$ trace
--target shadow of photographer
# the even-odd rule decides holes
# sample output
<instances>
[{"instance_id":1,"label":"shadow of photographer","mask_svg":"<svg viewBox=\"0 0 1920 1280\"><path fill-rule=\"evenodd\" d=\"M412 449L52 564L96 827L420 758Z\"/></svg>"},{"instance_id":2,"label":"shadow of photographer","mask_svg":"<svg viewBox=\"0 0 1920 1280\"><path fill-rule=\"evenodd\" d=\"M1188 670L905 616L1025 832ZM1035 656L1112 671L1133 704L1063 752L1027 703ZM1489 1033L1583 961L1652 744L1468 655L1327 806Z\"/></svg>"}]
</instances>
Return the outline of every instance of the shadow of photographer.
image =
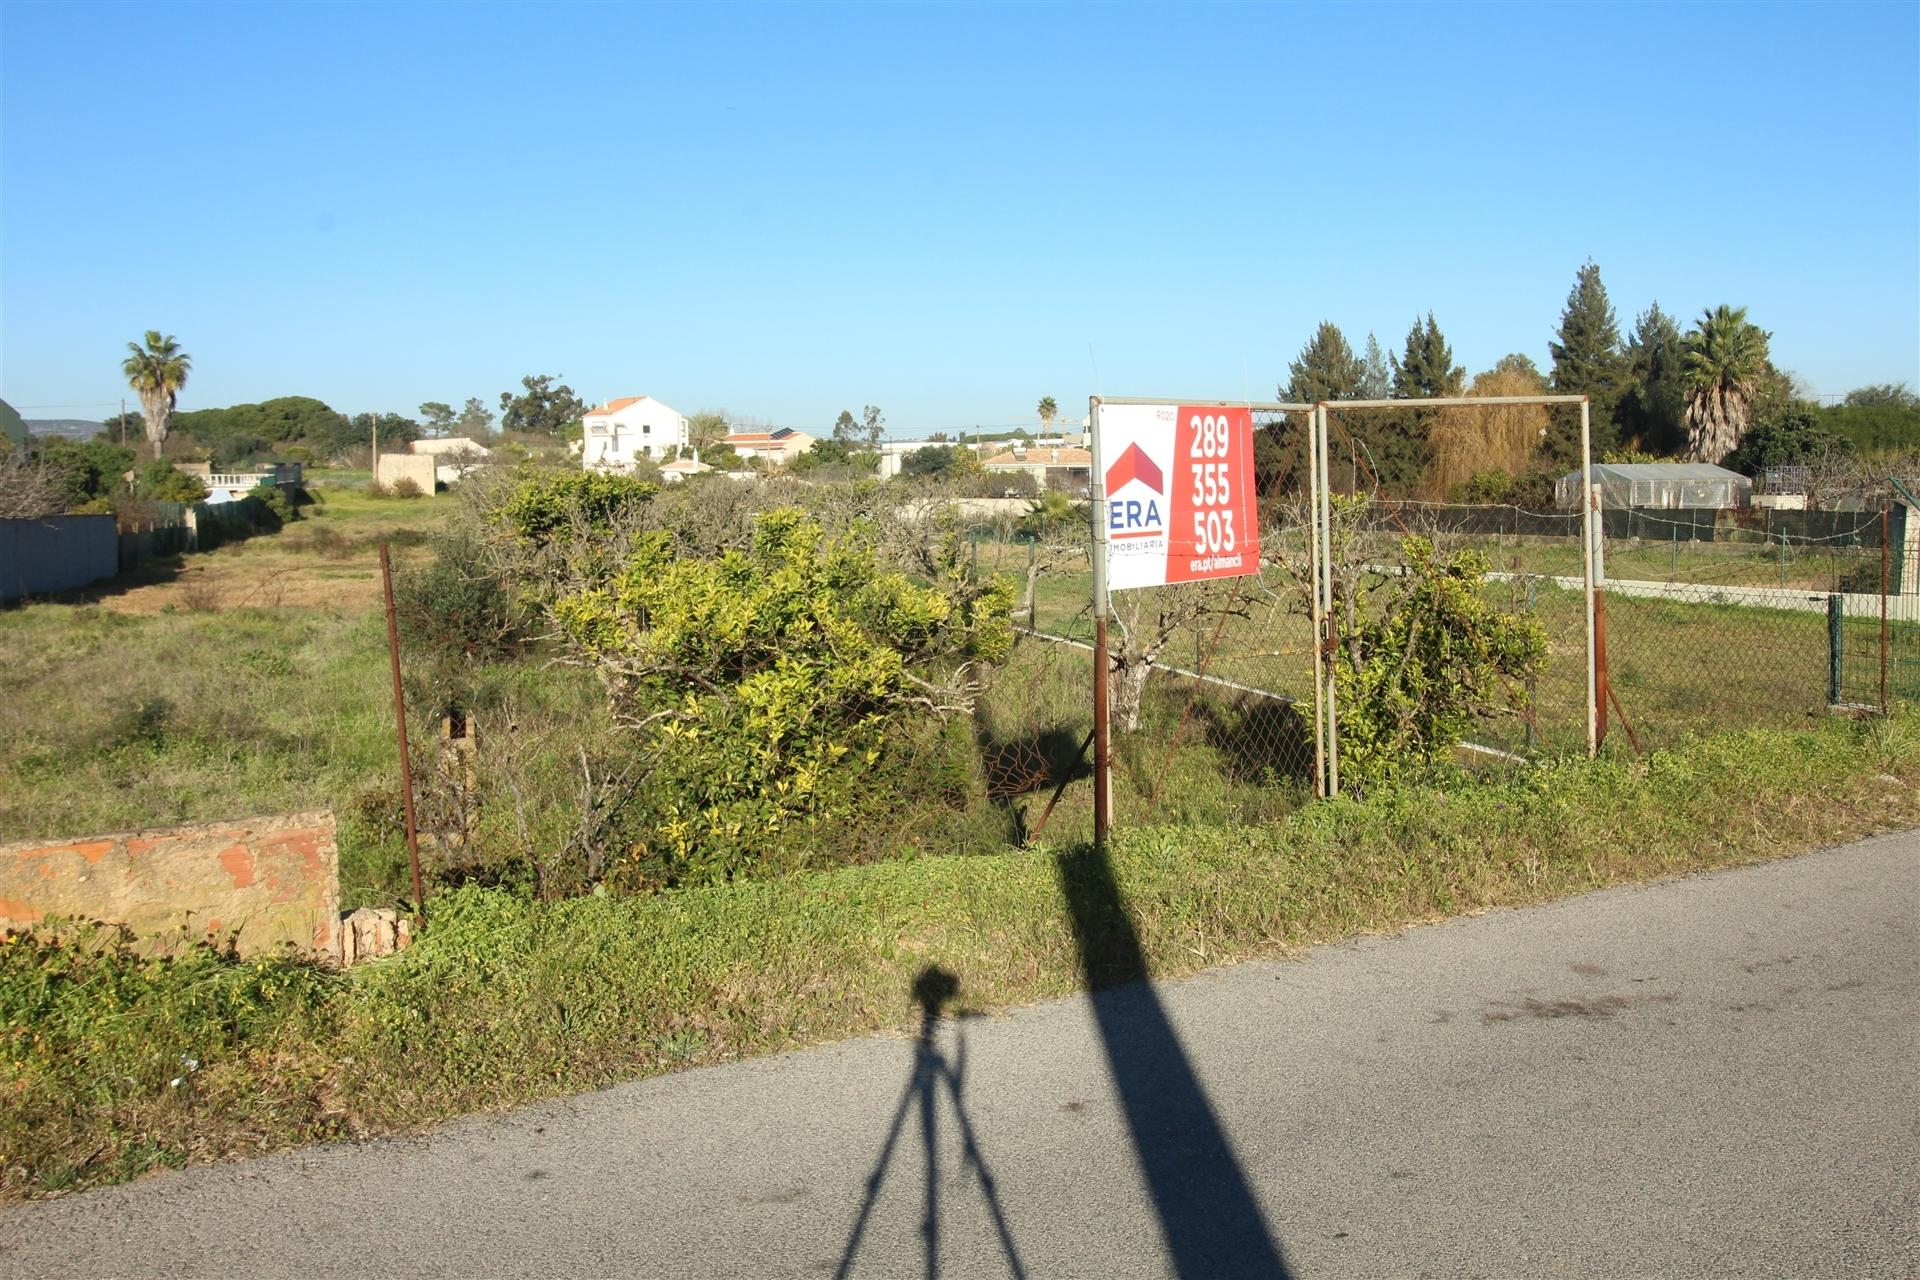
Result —
<instances>
[{"instance_id":1,"label":"shadow of photographer","mask_svg":"<svg viewBox=\"0 0 1920 1280\"><path fill-rule=\"evenodd\" d=\"M1010 1273L1019 1280L1027 1276L1000 1200L997 1185L981 1150L964 1102L966 1051L964 1030L959 1031L951 1061L938 1045L937 1032L945 1008L959 992L958 980L945 969L930 965L917 976L912 993L923 1014L913 1053L913 1066L873 1172L869 1175L860 1209L835 1273L837 1279L849 1276L870 1222L884 1182L911 1117L917 1112L919 1134L925 1153L920 1236L925 1273L929 1280L939 1275L941 1223L938 1106L943 1093L949 1101L958 1126L963 1170L976 1176Z\"/></svg>"},{"instance_id":2,"label":"shadow of photographer","mask_svg":"<svg viewBox=\"0 0 1920 1280\"><path fill-rule=\"evenodd\" d=\"M1083 847L1056 857L1055 865L1106 1062L1172 1270L1181 1277L1245 1277L1257 1280L1287 1280L1291 1274L1234 1150L1155 989L1139 937L1104 849ZM996 1184L965 1108L966 1040L960 1029L950 1058L938 1044L938 1028L960 985L952 973L929 965L916 978L912 994L922 1013L910 1072L835 1274L849 1277L873 1217L883 1185L915 1114L926 1160L919 1232L926 1276L939 1275L941 1236L938 1106L945 1097L957 1121L963 1172L977 1179L1009 1273L1023 1279L1027 1274ZM1111 1177L1127 1177L1124 1160L1109 1161ZM1111 1199L1132 1200L1131 1187Z\"/></svg>"}]
</instances>

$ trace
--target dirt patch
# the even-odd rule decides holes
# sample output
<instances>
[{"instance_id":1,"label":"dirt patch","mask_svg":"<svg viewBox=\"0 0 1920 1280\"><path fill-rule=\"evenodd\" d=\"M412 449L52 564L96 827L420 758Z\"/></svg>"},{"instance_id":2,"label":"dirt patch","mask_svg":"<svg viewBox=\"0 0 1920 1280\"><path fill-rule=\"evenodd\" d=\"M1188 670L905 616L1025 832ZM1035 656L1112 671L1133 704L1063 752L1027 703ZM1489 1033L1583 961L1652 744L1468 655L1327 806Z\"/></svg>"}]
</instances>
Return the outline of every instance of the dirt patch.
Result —
<instances>
[{"instance_id":1,"label":"dirt patch","mask_svg":"<svg viewBox=\"0 0 1920 1280\"><path fill-rule=\"evenodd\" d=\"M424 544L428 530L444 518L444 511L422 509L396 521L308 519L279 532L229 544L211 552L168 557L141 563L117 578L62 598L129 615L151 615L169 612L209 612L245 608L318 607L359 612L379 608L382 599L378 556L381 540L389 541L396 569L424 560L430 554Z\"/></svg>"}]
</instances>

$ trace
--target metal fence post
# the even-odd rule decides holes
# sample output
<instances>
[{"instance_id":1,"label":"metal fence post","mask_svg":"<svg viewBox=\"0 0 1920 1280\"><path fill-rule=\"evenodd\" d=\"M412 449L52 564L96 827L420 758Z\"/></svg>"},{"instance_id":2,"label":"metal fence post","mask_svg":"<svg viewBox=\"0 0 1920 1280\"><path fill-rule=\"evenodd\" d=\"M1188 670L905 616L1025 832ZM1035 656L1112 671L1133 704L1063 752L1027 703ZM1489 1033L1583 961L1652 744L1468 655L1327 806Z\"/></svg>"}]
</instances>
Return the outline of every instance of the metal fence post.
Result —
<instances>
[{"instance_id":1,"label":"metal fence post","mask_svg":"<svg viewBox=\"0 0 1920 1280\"><path fill-rule=\"evenodd\" d=\"M1089 429L1091 460L1090 489L1090 511L1093 529L1092 604L1094 619L1093 687L1094 791L1094 841L1097 848L1105 848L1110 824L1110 784L1109 697L1107 519L1102 451L1099 427L1100 397L1090 397Z\"/></svg>"},{"instance_id":2,"label":"metal fence post","mask_svg":"<svg viewBox=\"0 0 1920 1280\"><path fill-rule=\"evenodd\" d=\"M1598 755L1601 716L1598 656L1596 637L1599 530L1596 515L1597 492L1594 486L1591 450L1590 403L1584 396L1580 402L1580 415L1582 466L1583 559L1587 647L1587 738L1589 757Z\"/></svg>"},{"instance_id":3,"label":"metal fence post","mask_svg":"<svg viewBox=\"0 0 1920 1280\"><path fill-rule=\"evenodd\" d=\"M1835 592L1827 596L1828 634L1828 650L1827 700L1829 707L1841 704L1843 682L1844 606L1843 597Z\"/></svg>"},{"instance_id":4,"label":"metal fence post","mask_svg":"<svg viewBox=\"0 0 1920 1280\"><path fill-rule=\"evenodd\" d=\"M1890 588L1891 547L1890 543L1891 503L1883 503L1881 522L1880 628L1879 643L1879 704L1882 715L1889 711L1888 690L1888 658L1889 636L1888 599Z\"/></svg>"},{"instance_id":5,"label":"metal fence post","mask_svg":"<svg viewBox=\"0 0 1920 1280\"><path fill-rule=\"evenodd\" d=\"M1317 443L1320 426L1319 410L1317 406L1307 414L1307 450L1309 465L1309 542L1311 643L1313 669L1314 753L1314 774L1315 794L1323 799L1328 795L1326 761L1327 757L1324 655L1322 645L1325 627L1322 606L1320 495L1326 479L1320 473Z\"/></svg>"},{"instance_id":6,"label":"metal fence post","mask_svg":"<svg viewBox=\"0 0 1920 1280\"><path fill-rule=\"evenodd\" d=\"M424 918L424 890L419 854L409 747L391 571L389 547L384 541L380 546L380 558L399 753L405 826L415 910Z\"/></svg>"},{"instance_id":7,"label":"metal fence post","mask_svg":"<svg viewBox=\"0 0 1920 1280\"><path fill-rule=\"evenodd\" d=\"M1338 636L1338 628L1332 604L1332 522L1331 471L1327 466L1327 405L1320 403L1312 409L1319 430L1319 461L1321 465L1321 548L1321 609L1327 621L1327 758L1327 794L1340 795L1340 711L1334 700L1334 662L1339 659L1335 643Z\"/></svg>"}]
</instances>

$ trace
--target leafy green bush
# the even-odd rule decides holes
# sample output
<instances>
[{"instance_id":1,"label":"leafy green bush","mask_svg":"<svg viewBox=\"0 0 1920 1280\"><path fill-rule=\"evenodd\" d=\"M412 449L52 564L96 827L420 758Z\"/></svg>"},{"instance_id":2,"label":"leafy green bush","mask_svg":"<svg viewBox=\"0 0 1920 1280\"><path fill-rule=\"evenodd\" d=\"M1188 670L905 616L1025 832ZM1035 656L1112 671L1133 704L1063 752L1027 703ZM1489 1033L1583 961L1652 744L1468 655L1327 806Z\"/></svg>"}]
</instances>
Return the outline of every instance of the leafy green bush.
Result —
<instances>
[{"instance_id":1,"label":"leafy green bush","mask_svg":"<svg viewBox=\"0 0 1920 1280\"><path fill-rule=\"evenodd\" d=\"M181 471L163 459L156 459L147 463L136 472L135 491L138 496L151 500L191 503L204 501L208 495L207 487L199 478Z\"/></svg>"},{"instance_id":2,"label":"leafy green bush","mask_svg":"<svg viewBox=\"0 0 1920 1280\"><path fill-rule=\"evenodd\" d=\"M1470 479L1454 488L1449 495L1450 502L1483 505L1507 505L1530 511L1550 511L1554 504L1554 475L1536 468L1517 477L1506 471L1496 469L1477 472Z\"/></svg>"},{"instance_id":3,"label":"leafy green bush","mask_svg":"<svg viewBox=\"0 0 1920 1280\"><path fill-rule=\"evenodd\" d=\"M1483 554L1464 550L1442 558L1425 538L1407 537L1400 542L1407 577L1377 616L1362 616L1359 627L1347 634L1336 669L1342 778L1363 784L1430 767L1448 754L1477 718L1505 705L1524 705L1524 680L1544 663L1548 645L1545 629L1531 617L1503 612L1485 598L1481 586L1489 566Z\"/></svg>"},{"instance_id":4,"label":"leafy green bush","mask_svg":"<svg viewBox=\"0 0 1920 1280\"><path fill-rule=\"evenodd\" d=\"M520 484L505 503L503 514L508 524L519 536L537 544L571 538L577 532L605 532L616 517L651 499L658 491L658 485L619 474L569 470L539 473Z\"/></svg>"},{"instance_id":5,"label":"leafy green bush","mask_svg":"<svg viewBox=\"0 0 1920 1280\"><path fill-rule=\"evenodd\" d=\"M298 518L295 503L281 487L270 482L263 481L255 486L248 496L259 501L271 518L267 523L276 529Z\"/></svg>"},{"instance_id":6,"label":"leafy green bush","mask_svg":"<svg viewBox=\"0 0 1920 1280\"><path fill-rule=\"evenodd\" d=\"M925 585L881 566L872 527L861 521L831 539L801 511L784 508L756 517L751 547L710 558L675 557L672 535L661 530L638 537L630 563L609 584L564 594L550 606L561 631L608 679L618 715L636 727L654 764L632 831L629 872L639 882L673 884L730 878L784 848L813 822L843 820L876 794L890 740L972 709L975 668L1004 661L1011 644L1010 587L969 574L958 538L944 539L940 575Z\"/></svg>"}]
</instances>

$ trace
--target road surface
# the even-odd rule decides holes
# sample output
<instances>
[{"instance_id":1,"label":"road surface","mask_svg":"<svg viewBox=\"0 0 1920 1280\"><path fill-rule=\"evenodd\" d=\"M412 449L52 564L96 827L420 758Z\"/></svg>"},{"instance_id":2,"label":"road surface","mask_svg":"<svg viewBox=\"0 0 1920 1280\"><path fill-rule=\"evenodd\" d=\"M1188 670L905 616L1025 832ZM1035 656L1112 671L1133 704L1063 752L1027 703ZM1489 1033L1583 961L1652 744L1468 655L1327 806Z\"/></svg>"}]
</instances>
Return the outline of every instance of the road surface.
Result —
<instances>
[{"instance_id":1,"label":"road surface","mask_svg":"<svg viewBox=\"0 0 1920 1280\"><path fill-rule=\"evenodd\" d=\"M449 1126L421 1139L313 1148L0 1211L0 1276L423 1276L1920 1276L1920 832L1745 869L1605 893L1314 950L1303 961L1238 965L1172 984L1139 984L995 1017L929 1018L923 1036L879 1037L682 1074ZM967 999L933 971L904 1000L948 1011Z\"/></svg>"}]
</instances>

